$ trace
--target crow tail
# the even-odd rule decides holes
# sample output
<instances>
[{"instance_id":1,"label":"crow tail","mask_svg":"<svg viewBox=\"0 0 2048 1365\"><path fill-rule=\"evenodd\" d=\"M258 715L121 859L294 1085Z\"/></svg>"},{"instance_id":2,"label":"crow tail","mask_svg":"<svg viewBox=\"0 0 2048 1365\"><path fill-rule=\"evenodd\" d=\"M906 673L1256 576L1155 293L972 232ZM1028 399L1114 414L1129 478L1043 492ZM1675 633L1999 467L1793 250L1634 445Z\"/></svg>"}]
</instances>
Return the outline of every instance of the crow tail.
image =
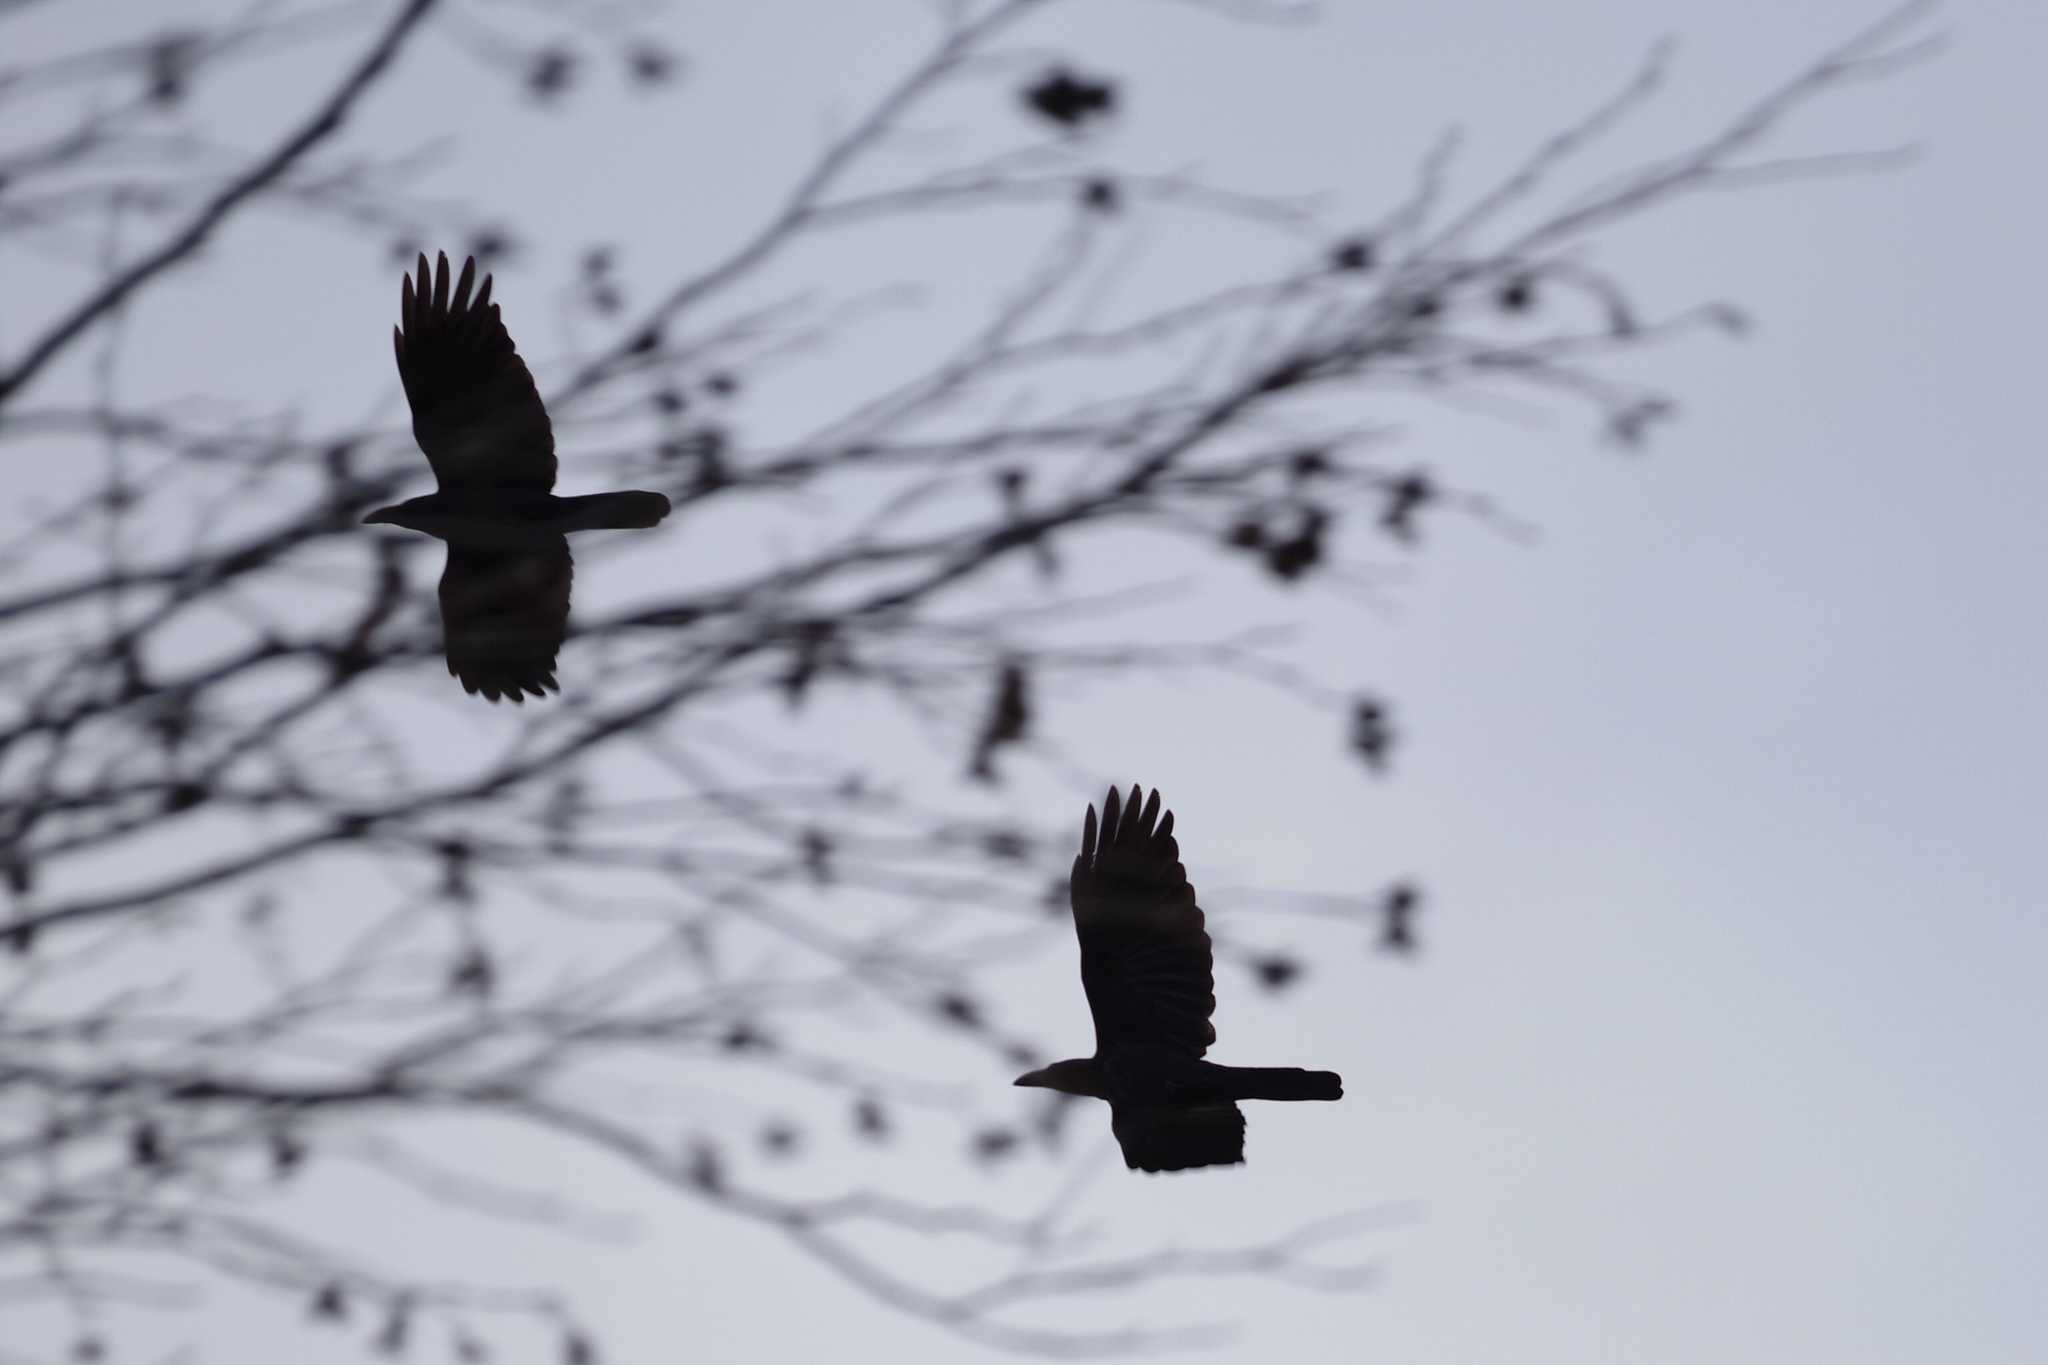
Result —
<instances>
[{"instance_id":1,"label":"crow tail","mask_svg":"<svg viewBox=\"0 0 2048 1365\"><path fill-rule=\"evenodd\" d=\"M1342 1097L1342 1079L1337 1073L1296 1068L1219 1067L1222 1077L1233 1098L1280 1101L1334 1101Z\"/></svg>"},{"instance_id":2,"label":"crow tail","mask_svg":"<svg viewBox=\"0 0 2048 1365\"><path fill-rule=\"evenodd\" d=\"M568 531L645 528L658 524L670 511L670 500L659 492L630 490L562 498L558 500L565 517L562 529Z\"/></svg>"}]
</instances>

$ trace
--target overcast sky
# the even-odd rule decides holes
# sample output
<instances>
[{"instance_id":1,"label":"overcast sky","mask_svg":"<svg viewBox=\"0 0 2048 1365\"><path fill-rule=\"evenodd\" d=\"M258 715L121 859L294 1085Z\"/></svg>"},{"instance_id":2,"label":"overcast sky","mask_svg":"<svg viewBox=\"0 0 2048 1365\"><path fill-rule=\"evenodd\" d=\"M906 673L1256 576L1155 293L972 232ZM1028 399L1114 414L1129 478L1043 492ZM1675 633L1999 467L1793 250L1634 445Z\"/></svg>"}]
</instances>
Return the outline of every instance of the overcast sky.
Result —
<instances>
[{"instance_id":1,"label":"overcast sky","mask_svg":"<svg viewBox=\"0 0 2048 1365\"><path fill-rule=\"evenodd\" d=\"M2046 201L2038 185L2048 10L2033 0L1951 4L1941 58L1818 109L1779 145L1788 152L1917 144L1918 163L1881 176L1758 188L1674 205L1608 239L1601 258L1664 308L1725 296L1755 315L1750 338L1692 341L1630 368L1673 388L1685 409L1644 456L1616 453L1585 412L1404 410L1402 456L1489 495L1538 534L1516 539L1473 519L1440 519L1373 610L1322 601L1302 660L1341 687L1364 679L1396 702L1403 743L1394 777L1373 782L1339 752L1326 722L1230 682L1089 688L1064 706L1065 752L1098 756L1106 771L1050 789L1076 813L1103 777L1160 785L1175 808L1196 885L1357 889L1412 875L1430 888L1419 961L1318 960L1319 988L1276 1005L1222 979L1217 1060L1325 1066L1345 1073L1344 1103L1255 1111L1246 1168L1152 1181L1122 1171L1099 1112L1079 1147L1107 1219L1189 1244L1255 1237L1332 1208L1388 1205L1373 1290L1334 1298L1242 1282L1187 1283L1141 1301L1145 1321L1237 1320L1244 1334L1202 1359L1357 1362L2023 1362L2048 1356L2040 1283L2048 1126L2042 830L2048 799L2041 585L2048 580L2048 479L2037 432ZM1878 14L1870 0L1591 0L1332 3L1314 28L1248 28L1169 4L1128 2L1058 9L1031 36L1127 81L1119 154L1263 191L1324 191L1364 221L1396 199L1445 125L1467 130L1460 182L1476 186L1625 79L1655 38L1681 38L1676 82L1616 153L1675 147ZM460 136L447 190L496 202L545 248L500 271L498 296L537 333L584 240L672 262L729 248L829 128L929 36L928 11L906 0L679 5L663 26L692 63L666 124L609 95L561 118L522 107L436 38L418 46L357 137ZM877 1307L777 1241L586 1162L578 1196L638 1220L634 1241L596 1246L463 1223L466 1257L565 1285L619 1361L999 1358ZM214 262L166 290L185 344L140 348L138 383L296 397L313 411L356 416L394 392L384 338L398 291L378 245L237 227ZM357 1359L337 1341L300 1335L297 1304L234 1301L182 1324L206 1361ZM1078 988L1033 992L1039 1035L1087 1045ZM932 1190L1030 1205L1044 1190L945 1168ZM34 37L58 48L106 17L50 5ZM296 107L307 88L284 72L241 96ZM811 397L774 395L800 429ZM850 250L821 271L877 268ZM1217 715L1265 717L1212 736ZM0 305L0 351L22 339ZM294 325L251 335L286 306Z\"/></svg>"}]
</instances>

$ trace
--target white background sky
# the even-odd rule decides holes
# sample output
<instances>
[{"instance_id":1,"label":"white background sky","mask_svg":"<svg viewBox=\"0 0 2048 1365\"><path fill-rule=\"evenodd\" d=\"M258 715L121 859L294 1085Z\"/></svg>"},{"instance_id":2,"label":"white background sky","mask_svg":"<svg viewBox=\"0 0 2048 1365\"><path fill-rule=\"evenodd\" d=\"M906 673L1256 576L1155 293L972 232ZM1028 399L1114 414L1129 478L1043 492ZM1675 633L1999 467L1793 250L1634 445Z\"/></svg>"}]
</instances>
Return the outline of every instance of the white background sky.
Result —
<instances>
[{"instance_id":1,"label":"white background sky","mask_svg":"<svg viewBox=\"0 0 2048 1365\"><path fill-rule=\"evenodd\" d=\"M1146 1321L1239 1320L1244 1335L1204 1359L1441 1362L2025 1362L2048 1354L2038 1264L2048 1208L2041 838L2048 788L2040 587L2048 578L2037 371L2047 217L2038 179L2048 7L1983 0L1946 9L1953 45L1938 61L1830 103L1778 145L1789 151L1918 143L1920 164L1883 177L1761 189L1678 204L1610 238L1604 256L1656 308L1728 296L1761 324L1746 342L1700 339L1638 366L1686 404L1645 458L1619 456L1571 409L1518 421L1417 409L1398 454L1494 496L1541 536L1522 544L1465 518L1435 520L1382 615L1327 600L1305 607L1311 668L1391 696L1404 741L1393 781L1370 782L1338 753L1327 722L1219 680L1150 693L1094 686L1062 708L1066 750L1110 765L1083 786L1042 786L1077 811L1101 778L1143 779L1169 794L1196 881L1354 890L1410 873L1429 887L1419 962L1316 961L1321 987L1275 1007L1224 975L1218 1059L1328 1066L1346 1074L1345 1103L1256 1110L1245 1169L1146 1182L1088 1143L1106 1218L1188 1243L1239 1240L1332 1208L1394 1202L1410 1212L1370 1242L1384 1277L1372 1291L1333 1299L1237 1282L1185 1284L1142 1301ZM1871 3L1451 0L1333 4L1313 30L1255 29L1134 0L1058 10L1032 34L1128 81L1118 155L1260 190L1330 190L1362 220L1404 193L1416 159L1448 122L1468 129L1462 183L1474 187L1625 78L1654 38L1682 38L1677 82L1621 149L1672 148L1876 15ZM548 351L540 307L593 236L623 241L628 259L692 260L733 244L828 127L925 40L926 11L903 1L679 5L664 27L693 62L666 115L597 91L569 118L530 111L430 37L356 131L368 140L449 129L462 139L448 190L486 197L547 246L500 272L499 293L528 354ZM466 1226L465 1258L564 1283L620 1361L835 1359L965 1362L984 1353L874 1306L765 1235L579 1163L578 1195L637 1218L640 1236L615 1248ZM356 414L394 391L384 339L397 288L371 245L296 233L275 251L239 227L209 269L160 294L187 344L140 348L138 382L299 397L317 410ZM337 1342L299 1335L297 1305L223 1306L180 1325L205 1361L356 1359ZM1016 1005L1046 1011L1039 1035L1086 1043L1079 990L1050 988ZM1024 1173L995 1184L947 1170L932 1179L1027 1208L1044 1190ZM36 38L67 46L106 16L50 5ZM305 99L286 74L243 98ZM806 396L774 394L800 427ZM876 268L849 250L824 269ZM24 333L0 311L0 350ZM1261 718L1214 735L1218 714Z\"/></svg>"}]
</instances>

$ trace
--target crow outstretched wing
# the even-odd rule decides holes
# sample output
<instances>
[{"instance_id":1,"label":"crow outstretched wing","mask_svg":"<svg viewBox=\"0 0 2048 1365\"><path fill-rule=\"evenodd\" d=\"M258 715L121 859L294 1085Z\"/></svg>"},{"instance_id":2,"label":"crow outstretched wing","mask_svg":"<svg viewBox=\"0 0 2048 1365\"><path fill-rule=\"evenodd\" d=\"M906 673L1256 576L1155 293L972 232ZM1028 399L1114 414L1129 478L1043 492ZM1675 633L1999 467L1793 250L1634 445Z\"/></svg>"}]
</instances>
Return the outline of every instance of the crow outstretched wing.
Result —
<instances>
[{"instance_id":1,"label":"crow outstretched wing","mask_svg":"<svg viewBox=\"0 0 2048 1365\"><path fill-rule=\"evenodd\" d=\"M1236 1103L1221 1103L1184 1107L1118 1103L1112 1105L1112 1130L1129 1168L1151 1172L1181 1170L1240 1163L1244 1160L1245 1118Z\"/></svg>"},{"instance_id":2,"label":"crow outstretched wing","mask_svg":"<svg viewBox=\"0 0 2048 1365\"><path fill-rule=\"evenodd\" d=\"M477 263L470 257L451 289L449 261L443 252L432 270L421 253L415 279L408 275L401 288L401 326L393 330L397 364L412 412L415 436L443 493L485 488L545 493L555 484L556 466L551 425L531 375L505 330L498 306L490 301L491 278L487 275L472 297Z\"/></svg>"},{"instance_id":3,"label":"crow outstretched wing","mask_svg":"<svg viewBox=\"0 0 2048 1365\"><path fill-rule=\"evenodd\" d=\"M484 549L450 542L439 590L448 668L467 692L495 701L505 698L515 701L559 690L554 671L557 654L565 637L573 569L566 536L538 537L531 547L510 550Z\"/></svg>"},{"instance_id":4,"label":"crow outstretched wing","mask_svg":"<svg viewBox=\"0 0 2048 1365\"><path fill-rule=\"evenodd\" d=\"M1134 785L1126 802L1113 789L1106 799L1099 831L1093 807L1089 810L1071 880L1071 900L1080 947L1082 980L1097 1032L1097 1056L1106 1057L1121 1049L1154 1049L1198 1059L1214 1040L1213 951L1195 895L1179 859L1170 810L1161 818L1157 791L1140 808L1141 790Z\"/></svg>"}]
</instances>

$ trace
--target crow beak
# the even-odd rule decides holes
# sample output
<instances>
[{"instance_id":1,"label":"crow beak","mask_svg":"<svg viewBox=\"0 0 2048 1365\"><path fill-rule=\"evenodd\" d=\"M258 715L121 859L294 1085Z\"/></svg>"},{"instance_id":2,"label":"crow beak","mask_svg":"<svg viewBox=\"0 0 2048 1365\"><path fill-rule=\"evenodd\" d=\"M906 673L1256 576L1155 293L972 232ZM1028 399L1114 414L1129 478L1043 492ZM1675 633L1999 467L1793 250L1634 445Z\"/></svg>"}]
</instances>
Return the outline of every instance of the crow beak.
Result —
<instances>
[{"instance_id":1,"label":"crow beak","mask_svg":"<svg viewBox=\"0 0 2048 1365\"><path fill-rule=\"evenodd\" d=\"M1042 1086L1044 1074L1042 1070L1027 1073L1017 1078L1012 1084L1018 1087L1033 1087Z\"/></svg>"},{"instance_id":2,"label":"crow beak","mask_svg":"<svg viewBox=\"0 0 2048 1365\"><path fill-rule=\"evenodd\" d=\"M386 507L373 511L364 517L362 524L368 525L379 524L393 524L396 518L392 515L394 508Z\"/></svg>"}]
</instances>

